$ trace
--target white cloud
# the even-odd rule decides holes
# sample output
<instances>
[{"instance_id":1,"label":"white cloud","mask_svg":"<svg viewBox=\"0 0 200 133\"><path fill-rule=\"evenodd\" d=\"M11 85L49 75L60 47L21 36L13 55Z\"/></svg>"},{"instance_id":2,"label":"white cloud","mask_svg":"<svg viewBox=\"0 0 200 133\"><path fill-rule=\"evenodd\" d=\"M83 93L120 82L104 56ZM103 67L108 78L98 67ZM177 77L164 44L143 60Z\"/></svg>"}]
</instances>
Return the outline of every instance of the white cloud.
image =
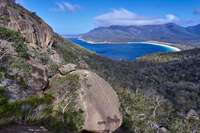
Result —
<instances>
[{"instance_id":1,"label":"white cloud","mask_svg":"<svg viewBox=\"0 0 200 133\"><path fill-rule=\"evenodd\" d=\"M74 5L68 2L63 2L61 3L56 3L57 7L57 8L50 9L51 11L60 12L70 11L73 12L78 9L80 9L80 6L78 5Z\"/></svg>"},{"instance_id":2,"label":"white cloud","mask_svg":"<svg viewBox=\"0 0 200 133\"><path fill-rule=\"evenodd\" d=\"M97 26L103 26L120 25L124 26L133 25L153 25L169 23L175 23L179 21L179 18L174 15L170 14L166 15L165 18L153 18L143 17L136 14L132 12L125 9L116 10L116 9L111 12L106 13L102 15L98 16L94 18L94 21Z\"/></svg>"},{"instance_id":3,"label":"white cloud","mask_svg":"<svg viewBox=\"0 0 200 133\"><path fill-rule=\"evenodd\" d=\"M75 11L75 10L80 8L80 6L78 5L73 5L67 2L64 2L65 7L70 11L73 11L71 12Z\"/></svg>"},{"instance_id":4,"label":"white cloud","mask_svg":"<svg viewBox=\"0 0 200 133\"><path fill-rule=\"evenodd\" d=\"M60 11L65 11L65 9L64 5L63 5L60 3L56 3L57 7L58 6L57 10Z\"/></svg>"}]
</instances>

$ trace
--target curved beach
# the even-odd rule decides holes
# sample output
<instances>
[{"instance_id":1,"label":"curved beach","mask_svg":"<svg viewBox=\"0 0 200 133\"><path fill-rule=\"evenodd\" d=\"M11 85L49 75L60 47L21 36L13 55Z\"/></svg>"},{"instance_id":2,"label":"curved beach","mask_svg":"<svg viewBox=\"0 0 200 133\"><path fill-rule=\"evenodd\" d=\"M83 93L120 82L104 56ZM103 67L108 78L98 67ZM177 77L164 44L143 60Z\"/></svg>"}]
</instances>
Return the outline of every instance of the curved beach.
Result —
<instances>
[{"instance_id":1,"label":"curved beach","mask_svg":"<svg viewBox=\"0 0 200 133\"><path fill-rule=\"evenodd\" d=\"M140 43L143 44L141 43L155 45L166 47L172 49L174 49L172 50L179 52L177 51L181 51L181 49L177 47L171 45L174 45L171 43L167 43L163 42L153 41L139 42L106 42L108 41L100 42L88 41L81 38L79 38L77 39L85 42L86 42L90 44L133 44L138 43L136 44Z\"/></svg>"},{"instance_id":2,"label":"curved beach","mask_svg":"<svg viewBox=\"0 0 200 133\"><path fill-rule=\"evenodd\" d=\"M172 50L179 52L177 51L181 51L181 49L174 46L170 46L173 44L161 42L154 41L156 42L152 41L148 41L146 42L142 42L142 43L156 45L166 47L172 49L174 49Z\"/></svg>"}]
</instances>

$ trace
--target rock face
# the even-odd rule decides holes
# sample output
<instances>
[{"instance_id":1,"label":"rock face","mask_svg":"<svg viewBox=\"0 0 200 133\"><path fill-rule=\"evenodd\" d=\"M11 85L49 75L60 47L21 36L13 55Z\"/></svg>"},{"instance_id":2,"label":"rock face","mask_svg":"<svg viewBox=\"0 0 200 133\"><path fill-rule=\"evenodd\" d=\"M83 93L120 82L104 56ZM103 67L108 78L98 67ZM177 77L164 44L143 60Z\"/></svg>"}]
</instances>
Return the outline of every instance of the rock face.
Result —
<instances>
[{"instance_id":1,"label":"rock face","mask_svg":"<svg viewBox=\"0 0 200 133\"><path fill-rule=\"evenodd\" d=\"M29 83L32 88L34 88L36 89L34 90L41 91L47 87L48 83L48 77L45 67L40 64L39 64L32 60L30 60L29 62L28 60L28 65L29 63L32 67L31 75L32 81L31 79Z\"/></svg>"},{"instance_id":2,"label":"rock face","mask_svg":"<svg viewBox=\"0 0 200 133\"><path fill-rule=\"evenodd\" d=\"M10 42L0 40L0 52L3 48L8 54L2 58L1 62L5 65L7 70L3 71L7 73L7 77L4 78L0 83L0 87L4 87L8 89L7 90L8 101L22 100L23 99L27 96L31 96L39 94L39 93L47 87L48 87L48 75L45 66L36 62L36 61L32 59L28 60L24 60L24 59L18 57L15 49Z\"/></svg>"},{"instance_id":3,"label":"rock face","mask_svg":"<svg viewBox=\"0 0 200 133\"><path fill-rule=\"evenodd\" d=\"M88 131L97 132L111 132L116 130L121 125L122 121L122 116L119 110L120 106L119 101L117 95L111 86L104 80L96 74L89 71L83 70L78 70L71 73L79 76L80 87L79 94L79 106L83 109L85 117L84 129Z\"/></svg>"},{"instance_id":4,"label":"rock face","mask_svg":"<svg viewBox=\"0 0 200 133\"><path fill-rule=\"evenodd\" d=\"M4 24L5 26L9 28L20 32L25 36L26 40L33 44L41 45L42 49L43 48L51 47L51 46L53 43L53 31L43 20L34 13L32 12L27 11L26 9L16 4L15 4L9 0L1 0L0 3L0 24Z\"/></svg>"},{"instance_id":5,"label":"rock face","mask_svg":"<svg viewBox=\"0 0 200 133\"><path fill-rule=\"evenodd\" d=\"M46 69L41 65L33 61L28 61L28 63L26 63L30 65L30 71L29 73L23 72L23 70L22 69L10 68L9 76L10 75L16 77L13 79L5 79L0 83L0 87L4 87L8 89L7 90L8 101L12 102L16 100L22 100L26 98L24 97L37 95L40 94L47 86L48 88L48 77L46 71ZM19 76L16 76L17 75Z\"/></svg>"}]
</instances>

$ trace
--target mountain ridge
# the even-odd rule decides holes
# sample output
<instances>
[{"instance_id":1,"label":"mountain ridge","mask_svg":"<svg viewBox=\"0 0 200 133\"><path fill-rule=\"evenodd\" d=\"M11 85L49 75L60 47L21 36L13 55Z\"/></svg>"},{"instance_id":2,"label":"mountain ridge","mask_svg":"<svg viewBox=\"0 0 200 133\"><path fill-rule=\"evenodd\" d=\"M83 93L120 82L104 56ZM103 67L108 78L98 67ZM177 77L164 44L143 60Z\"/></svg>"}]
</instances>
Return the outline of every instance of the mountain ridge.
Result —
<instances>
[{"instance_id":1,"label":"mountain ridge","mask_svg":"<svg viewBox=\"0 0 200 133\"><path fill-rule=\"evenodd\" d=\"M187 27L186 28L189 32L200 35L200 24L196 25Z\"/></svg>"},{"instance_id":2,"label":"mountain ridge","mask_svg":"<svg viewBox=\"0 0 200 133\"><path fill-rule=\"evenodd\" d=\"M129 42L158 41L170 43L176 43L188 45L193 45L198 46L200 43L200 38L199 40L200 35L196 32L193 30L199 27L194 26L190 27L186 27L186 28L173 23L167 23L169 24L155 25L134 26L119 26L99 27L92 30L80 36L80 38L86 40L86 41L101 42L107 41L108 42Z\"/></svg>"}]
</instances>

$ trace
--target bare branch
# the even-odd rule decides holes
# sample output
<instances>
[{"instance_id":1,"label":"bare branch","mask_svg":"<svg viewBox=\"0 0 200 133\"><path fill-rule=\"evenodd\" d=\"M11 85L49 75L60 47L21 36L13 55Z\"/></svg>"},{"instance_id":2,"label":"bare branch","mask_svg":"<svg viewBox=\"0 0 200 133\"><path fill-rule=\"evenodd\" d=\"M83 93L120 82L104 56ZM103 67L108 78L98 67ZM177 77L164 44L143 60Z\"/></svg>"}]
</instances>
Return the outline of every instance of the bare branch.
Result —
<instances>
[{"instance_id":1,"label":"bare branch","mask_svg":"<svg viewBox=\"0 0 200 133\"><path fill-rule=\"evenodd\" d=\"M157 117L156 116L156 112L158 108L159 106L160 108L160 101L159 97L156 97L156 103L153 113L153 118Z\"/></svg>"},{"instance_id":2,"label":"bare branch","mask_svg":"<svg viewBox=\"0 0 200 133\"><path fill-rule=\"evenodd\" d=\"M1 59L8 54L8 50L6 49L7 50L2 49L1 48L0 53L2 53L2 55L0 55L0 59Z\"/></svg>"}]
</instances>

